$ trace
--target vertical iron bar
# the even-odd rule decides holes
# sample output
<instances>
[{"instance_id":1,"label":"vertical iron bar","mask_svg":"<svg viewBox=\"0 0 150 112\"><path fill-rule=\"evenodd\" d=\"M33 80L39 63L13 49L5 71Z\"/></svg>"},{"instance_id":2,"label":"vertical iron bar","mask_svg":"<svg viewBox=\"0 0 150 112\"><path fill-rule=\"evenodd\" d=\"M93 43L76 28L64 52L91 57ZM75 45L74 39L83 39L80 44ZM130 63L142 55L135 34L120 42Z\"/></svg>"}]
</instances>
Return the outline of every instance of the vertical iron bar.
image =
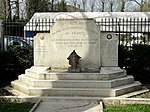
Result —
<instances>
[{"instance_id":1,"label":"vertical iron bar","mask_svg":"<svg viewBox=\"0 0 150 112\"><path fill-rule=\"evenodd\" d=\"M150 38L150 32L149 34L150 30L150 24L149 24L150 22L150 18L148 18L148 46L149 44L150 40L149 42Z\"/></svg>"},{"instance_id":2,"label":"vertical iron bar","mask_svg":"<svg viewBox=\"0 0 150 112\"><path fill-rule=\"evenodd\" d=\"M42 22L41 26L41 30L39 30L43 32L44 30L44 26L43 22L44 22L42 18L41 22Z\"/></svg>"},{"instance_id":3,"label":"vertical iron bar","mask_svg":"<svg viewBox=\"0 0 150 112\"><path fill-rule=\"evenodd\" d=\"M119 45L118 50L118 66L120 66L120 20L119 18L118 25L117 23L119 30L119 37L118 42L119 40L119 44L118 47ZM117 17L116 20L117 22Z\"/></svg>"},{"instance_id":4,"label":"vertical iron bar","mask_svg":"<svg viewBox=\"0 0 150 112\"><path fill-rule=\"evenodd\" d=\"M107 27L106 19L105 17L105 32Z\"/></svg>"},{"instance_id":5,"label":"vertical iron bar","mask_svg":"<svg viewBox=\"0 0 150 112\"><path fill-rule=\"evenodd\" d=\"M143 31L142 31L144 29L142 27L143 26L143 19L141 18L141 22L140 23L142 24L140 26L141 26L141 33L143 33ZM146 37L143 35L142 38ZM144 25L145 28L145 25ZM144 44L145 44L145 41ZM144 36L144 37L143 37ZM143 40L143 39L142 40Z\"/></svg>"}]
</instances>

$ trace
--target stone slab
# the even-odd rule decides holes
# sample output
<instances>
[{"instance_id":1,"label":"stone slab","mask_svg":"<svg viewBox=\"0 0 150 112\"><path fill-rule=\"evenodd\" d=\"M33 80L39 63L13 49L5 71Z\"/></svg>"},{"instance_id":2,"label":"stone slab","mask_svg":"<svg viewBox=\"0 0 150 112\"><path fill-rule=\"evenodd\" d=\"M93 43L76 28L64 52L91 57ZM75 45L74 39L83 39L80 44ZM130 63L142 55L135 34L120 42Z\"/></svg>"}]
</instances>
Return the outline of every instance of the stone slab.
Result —
<instances>
[{"instance_id":1,"label":"stone slab","mask_svg":"<svg viewBox=\"0 0 150 112\"><path fill-rule=\"evenodd\" d=\"M100 73L98 72L94 73L96 72L90 72L74 73L69 73L66 71L61 70L57 71L50 70L49 72L48 67L38 67L34 66L29 69L28 68L25 72L25 75L32 78L43 80L108 80L115 79L127 76L126 71L121 69L118 67L102 67ZM47 69L45 69L43 70L43 68L45 68ZM40 70L41 68L42 70Z\"/></svg>"},{"instance_id":2,"label":"stone slab","mask_svg":"<svg viewBox=\"0 0 150 112\"><path fill-rule=\"evenodd\" d=\"M118 37L113 33L108 32L105 32L101 33L101 57L102 63L101 61L102 65L100 66L107 67L118 67Z\"/></svg>"},{"instance_id":3,"label":"stone slab","mask_svg":"<svg viewBox=\"0 0 150 112\"><path fill-rule=\"evenodd\" d=\"M36 108L34 112L101 112L103 111L99 111L102 109L99 104L98 102L91 102L75 101L67 101L63 102L65 101L53 102L47 102L43 101L45 102L40 102L39 106Z\"/></svg>"},{"instance_id":4,"label":"stone slab","mask_svg":"<svg viewBox=\"0 0 150 112\"><path fill-rule=\"evenodd\" d=\"M79 96L96 97L111 97L109 96L113 97L117 96L131 92L141 89L140 88L141 83L137 82L132 83L134 84L130 84L123 86L121 86L114 88L109 89L111 88L36 88L30 87L27 85L19 81L14 81L12 82L11 83L11 84L13 88L18 90L30 96Z\"/></svg>"},{"instance_id":5,"label":"stone slab","mask_svg":"<svg viewBox=\"0 0 150 112\"><path fill-rule=\"evenodd\" d=\"M43 87L44 88L111 88L120 86L133 83L134 81L134 80L133 76L129 76L121 78L104 81L105 80L40 80L28 77L25 75L20 75L19 78L20 81L23 82L29 86L41 88Z\"/></svg>"},{"instance_id":6,"label":"stone slab","mask_svg":"<svg viewBox=\"0 0 150 112\"><path fill-rule=\"evenodd\" d=\"M66 20L62 19L64 20L56 20L56 22L52 27L49 35L45 34L41 34L41 33L34 37L34 63L35 66L49 66L53 69L66 69L69 67L69 63L67 59L67 58L74 49L76 52L81 58L79 61L79 65L82 69L86 69L99 70L100 64L100 32L99 28L96 24L93 19L80 19Z\"/></svg>"}]
</instances>

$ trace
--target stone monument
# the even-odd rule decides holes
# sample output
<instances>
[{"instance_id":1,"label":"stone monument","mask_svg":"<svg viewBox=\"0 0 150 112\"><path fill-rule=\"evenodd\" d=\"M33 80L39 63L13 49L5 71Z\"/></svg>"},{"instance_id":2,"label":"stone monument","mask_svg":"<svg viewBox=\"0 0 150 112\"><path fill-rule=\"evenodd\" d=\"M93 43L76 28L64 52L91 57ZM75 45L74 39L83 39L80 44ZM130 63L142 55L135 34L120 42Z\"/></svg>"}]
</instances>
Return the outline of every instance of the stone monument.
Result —
<instances>
[{"instance_id":1,"label":"stone monument","mask_svg":"<svg viewBox=\"0 0 150 112\"><path fill-rule=\"evenodd\" d=\"M70 18L63 19L59 18L50 29L50 33L38 33L34 38L34 66L26 70L24 74L20 75L18 80L11 82L13 88L25 94L35 96L63 96L72 97L76 96L81 97L103 97L118 96L135 91L140 89L141 82L135 81L134 80L133 76L128 76L125 70L120 69L118 66L118 37L112 32L101 32L99 27L96 23L94 18L90 18L84 17L80 19L76 17L76 19Z\"/></svg>"},{"instance_id":2,"label":"stone monument","mask_svg":"<svg viewBox=\"0 0 150 112\"><path fill-rule=\"evenodd\" d=\"M85 70L92 69L96 71L99 71L100 64L100 31L97 25L95 24L93 19L78 19L64 20L60 19L62 20L56 20L56 23L52 26L51 31L51 33L46 35L41 34L37 35L34 39L34 49L35 47L34 55L34 65L37 66L49 66L53 69L56 69L63 70L68 68L68 60L66 60L69 54L75 49L78 54L82 57L81 60L80 66L82 70Z\"/></svg>"}]
</instances>

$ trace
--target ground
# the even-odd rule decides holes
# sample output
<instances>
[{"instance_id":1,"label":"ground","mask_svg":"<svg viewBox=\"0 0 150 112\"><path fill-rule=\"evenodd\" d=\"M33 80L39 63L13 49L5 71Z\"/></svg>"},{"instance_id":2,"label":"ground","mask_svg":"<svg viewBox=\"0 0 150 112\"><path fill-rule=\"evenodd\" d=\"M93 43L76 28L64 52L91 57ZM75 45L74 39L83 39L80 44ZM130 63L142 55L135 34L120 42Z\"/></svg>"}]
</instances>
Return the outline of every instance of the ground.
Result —
<instances>
[{"instance_id":1,"label":"ground","mask_svg":"<svg viewBox=\"0 0 150 112\"><path fill-rule=\"evenodd\" d=\"M147 92L133 97L140 98L150 98L150 91L149 92ZM143 84L143 86L147 87L149 90L150 90L150 84Z\"/></svg>"}]
</instances>

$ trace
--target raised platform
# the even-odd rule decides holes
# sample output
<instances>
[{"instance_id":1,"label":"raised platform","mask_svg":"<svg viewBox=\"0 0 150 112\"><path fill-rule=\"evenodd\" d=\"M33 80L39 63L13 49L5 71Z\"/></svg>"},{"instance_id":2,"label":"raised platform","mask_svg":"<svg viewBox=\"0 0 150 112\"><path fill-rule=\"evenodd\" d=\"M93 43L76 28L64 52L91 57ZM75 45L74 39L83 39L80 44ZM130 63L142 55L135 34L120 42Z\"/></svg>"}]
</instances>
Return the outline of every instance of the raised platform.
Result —
<instances>
[{"instance_id":1,"label":"raised platform","mask_svg":"<svg viewBox=\"0 0 150 112\"><path fill-rule=\"evenodd\" d=\"M43 67L32 67L31 69L27 69L26 72L18 77L18 80L14 81L11 82L12 88L17 90L27 95L32 96L74 96L95 97L113 97L136 91L141 89L141 83L137 81L134 81L134 80L133 76L127 76L125 71L118 68L113 68L115 67L109 68L102 68L100 72L94 73L85 73L87 72L81 73L68 73L64 71L53 71Z\"/></svg>"}]
</instances>

